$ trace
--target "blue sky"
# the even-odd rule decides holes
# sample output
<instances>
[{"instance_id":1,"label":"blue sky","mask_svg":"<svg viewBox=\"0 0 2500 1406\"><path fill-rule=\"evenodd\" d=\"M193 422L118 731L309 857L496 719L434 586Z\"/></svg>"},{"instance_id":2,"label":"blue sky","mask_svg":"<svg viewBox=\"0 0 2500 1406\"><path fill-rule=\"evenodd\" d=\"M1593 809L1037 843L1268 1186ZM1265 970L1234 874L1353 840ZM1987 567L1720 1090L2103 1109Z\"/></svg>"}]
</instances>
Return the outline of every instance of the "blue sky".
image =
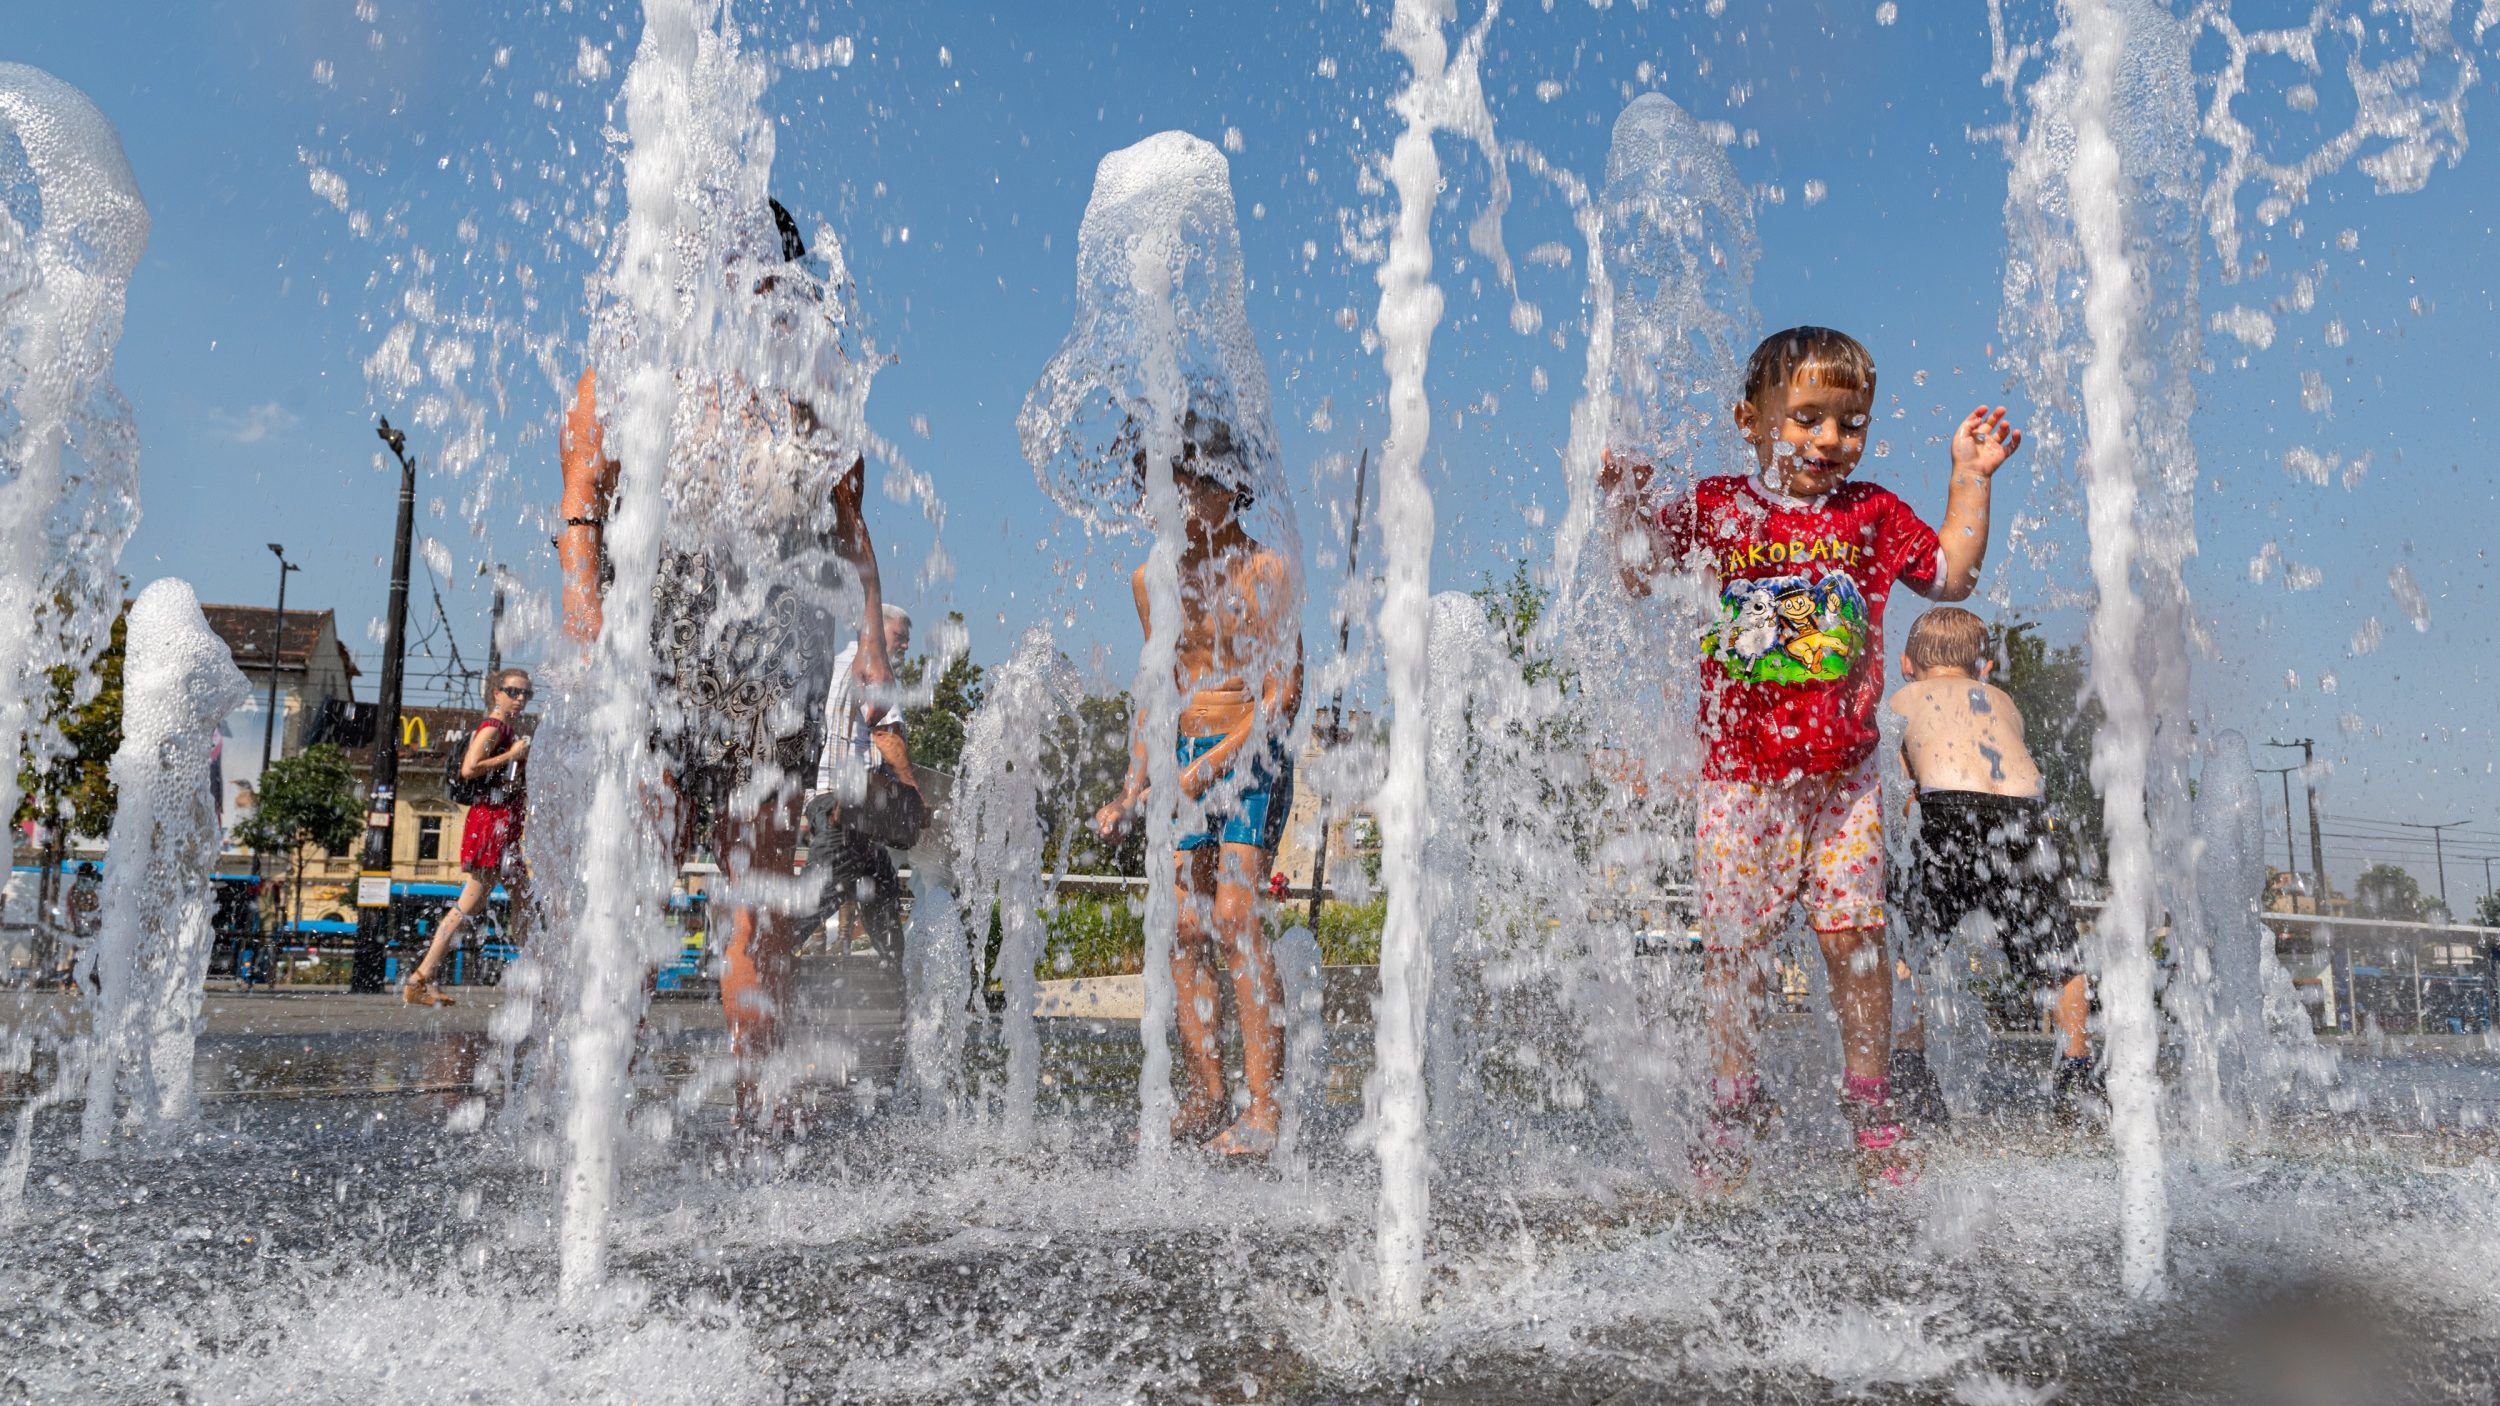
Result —
<instances>
[{"instance_id":1,"label":"blue sky","mask_svg":"<svg viewBox=\"0 0 2500 1406\"><path fill-rule=\"evenodd\" d=\"M88 92L118 126L156 220L153 246L132 288L119 377L140 418L145 518L124 561L135 582L179 574L210 600L265 602L274 591L273 540L304 565L289 600L336 607L353 649L382 610L391 500L370 417L413 410L375 397L363 369L412 283L521 332L488 423L507 466L427 482L419 506L450 567L441 596L464 655L484 652L482 561L502 561L542 588L551 573L535 513L553 489L548 431L590 260L562 238L564 201L582 209L612 174L600 131L633 46L632 6L264 0L165 7L14 6L0 55L49 69ZM1078 538L1038 491L1015 446L1013 412L1068 324L1076 226L1100 154L1169 126L1228 142L1248 271L1315 582L1331 580L1345 460L1378 435L1382 372L1358 339L1377 297L1371 269L1341 251L1341 221L1380 207L1357 178L1394 131L1385 103L1403 74L1378 41L1383 5L992 6L927 3L742 10L781 63L766 104L780 126L776 185L805 225L829 224L845 241L877 342L897 358L879 377L870 416L938 486L952 582L911 593L920 615L964 609L977 659L997 659L1027 622L1048 620L1075 655L1125 679L1135 627L1124 600L1098 598L1133 547ZM2490 151L2476 147L2416 196L2376 197L2357 176L2333 177L2269 242L2274 272L2233 289L2205 270L2208 309L2289 296L2293 270L2319 267L2317 307L2281 312L2274 347L2247 359L2217 336L2201 381L2199 617L2214 653L2197 664L2201 723L2321 741L2333 867L2415 852L2374 820L2471 820L2451 845L2451 894L2479 894L2483 853L2500 854L2491 723L2494 481L2479 457L2500 363L2485 252L2499 192ZM1763 194L1755 301L1766 326L1818 321L1855 330L1879 355L1891 454L1870 468L1932 517L1942 509L1941 437L1970 404L2007 398L1993 349L2005 255L2003 157L1977 130L2005 120L1977 7L1964 0L1901 0L1889 25L1872 2L1629 6L1513 4L1496 24L1485 79L1501 134L1594 181L1622 103L1651 88L1748 134L1730 157ZM1565 344L1511 332L1508 301L1460 238L1485 189L1481 161L1447 141L1441 277L1451 297L1432 355L1440 582L1462 586L1549 552L1566 421L1581 372L1581 268L1521 264L1521 286ZM1509 250L1577 240L1553 192L1515 166ZM2016 611L2039 612L2076 570L1999 555ZM907 571L927 561L933 534L910 507L880 511L887 554ZM2370 460L2356 487L2311 485L2282 467L2288 450ZM2017 461L1999 513L2063 511ZM2428 598L2428 630L2414 630L2388 582L2403 564ZM344 213L313 190L313 165L345 180ZM2323 413L2303 406L2302 372L2332 393ZM431 620L430 580L418 571L415 619ZM2383 640L2367 654L2352 645L2375 617ZM536 309L509 274L527 262Z\"/></svg>"}]
</instances>

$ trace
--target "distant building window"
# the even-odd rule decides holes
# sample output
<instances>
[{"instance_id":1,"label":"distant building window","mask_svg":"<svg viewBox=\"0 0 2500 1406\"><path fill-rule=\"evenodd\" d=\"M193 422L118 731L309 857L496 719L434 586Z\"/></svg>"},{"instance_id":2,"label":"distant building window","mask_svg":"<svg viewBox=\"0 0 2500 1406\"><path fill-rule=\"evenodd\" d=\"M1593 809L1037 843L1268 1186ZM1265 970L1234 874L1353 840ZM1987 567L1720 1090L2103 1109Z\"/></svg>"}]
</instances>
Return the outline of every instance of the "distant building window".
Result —
<instances>
[{"instance_id":1,"label":"distant building window","mask_svg":"<svg viewBox=\"0 0 2500 1406\"><path fill-rule=\"evenodd\" d=\"M440 859L443 823L442 816L421 816L418 821L417 846L417 859L421 861L431 861Z\"/></svg>"}]
</instances>

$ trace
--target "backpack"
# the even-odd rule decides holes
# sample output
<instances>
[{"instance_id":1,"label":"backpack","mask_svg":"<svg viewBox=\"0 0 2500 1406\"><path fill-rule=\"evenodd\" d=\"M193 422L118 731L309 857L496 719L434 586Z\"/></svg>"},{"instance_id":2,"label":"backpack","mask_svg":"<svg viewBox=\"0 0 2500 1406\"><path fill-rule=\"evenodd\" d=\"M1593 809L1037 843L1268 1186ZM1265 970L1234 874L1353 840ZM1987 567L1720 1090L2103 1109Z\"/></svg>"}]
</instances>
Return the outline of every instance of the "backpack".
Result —
<instances>
[{"instance_id":1,"label":"backpack","mask_svg":"<svg viewBox=\"0 0 2500 1406\"><path fill-rule=\"evenodd\" d=\"M472 778L463 775L463 765L468 748L476 733L476 729L447 738L444 789L447 798L457 805L472 806L491 801L501 785L500 769ZM503 729L503 725L488 718L477 724L480 729L490 725Z\"/></svg>"}]
</instances>

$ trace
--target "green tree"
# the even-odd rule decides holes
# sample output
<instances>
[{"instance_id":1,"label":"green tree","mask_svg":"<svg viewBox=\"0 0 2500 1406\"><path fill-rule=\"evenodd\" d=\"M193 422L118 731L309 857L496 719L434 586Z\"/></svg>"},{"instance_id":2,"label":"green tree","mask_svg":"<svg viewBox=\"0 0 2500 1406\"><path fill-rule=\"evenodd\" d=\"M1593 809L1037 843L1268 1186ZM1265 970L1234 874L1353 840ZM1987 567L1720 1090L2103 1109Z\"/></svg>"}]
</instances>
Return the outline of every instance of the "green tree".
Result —
<instances>
[{"instance_id":1,"label":"green tree","mask_svg":"<svg viewBox=\"0 0 2500 1406\"><path fill-rule=\"evenodd\" d=\"M1068 872L1138 876L1145 872L1143 825L1133 825L1115 842L1105 842L1093 830L1093 817L1124 788L1130 762L1130 699L1125 692L1081 698L1075 711L1055 717L1044 736L1043 773L1057 782L1044 788L1040 804L1046 842L1044 863L1054 869L1064 863Z\"/></svg>"},{"instance_id":2,"label":"green tree","mask_svg":"<svg viewBox=\"0 0 2500 1406\"><path fill-rule=\"evenodd\" d=\"M2445 906L2439 899L2424 892L2417 879L2400 865L2379 862L2362 871L2355 881L2352 897L2355 910L2361 917L2401 921L2422 921L2448 916Z\"/></svg>"},{"instance_id":3,"label":"green tree","mask_svg":"<svg viewBox=\"0 0 2500 1406\"><path fill-rule=\"evenodd\" d=\"M1520 664L1523 680L1531 685L1551 678L1568 691L1571 679L1549 656L1530 653L1529 639L1550 605L1550 592L1534 580L1525 561L1518 561L1508 579L1496 580L1488 575L1470 594L1484 607L1489 622L1501 633L1511 657Z\"/></svg>"},{"instance_id":4,"label":"green tree","mask_svg":"<svg viewBox=\"0 0 2500 1406\"><path fill-rule=\"evenodd\" d=\"M315 845L336 853L357 841L364 829L363 810L347 755L336 744L322 743L268 763L256 810L236 830L240 843L263 852L289 855L300 909L304 848Z\"/></svg>"},{"instance_id":5,"label":"green tree","mask_svg":"<svg viewBox=\"0 0 2500 1406\"><path fill-rule=\"evenodd\" d=\"M2474 921L2479 926L2500 928L2500 893L2490 893L2477 900L2474 912Z\"/></svg>"},{"instance_id":6,"label":"green tree","mask_svg":"<svg viewBox=\"0 0 2500 1406\"><path fill-rule=\"evenodd\" d=\"M39 768L32 749L21 745L20 766L21 800L16 821L50 823L56 816L67 819L67 829L93 837L109 833L117 796L110 780L109 763L121 744L127 609L111 625L107 645L89 669L64 664L50 669L44 721L58 732L62 748Z\"/></svg>"},{"instance_id":7,"label":"green tree","mask_svg":"<svg viewBox=\"0 0 2500 1406\"><path fill-rule=\"evenodd\" d=\"M2073 831L2077 849L2096 857L2095 871L2106 870L2103 806L2090 774L2092 747L2105 713L2091 693L2087 660L2080 644L2050 648L2032 622L2015 622L1999 632L2000 665L1992 680L2012 698L2023 716L2026 745L2041 773L2045 797Z\"/></svg>"},{"instance_id":8,"label":"green tree","mask_svg":"<svg viewBox=\"0 0 2500 1406\"><path fill-rule=\"evenodd\" d=\"M984 669L962 654L950 657L933 685L929 703L905 709L905 721L910 757L915 765L955 774L959 772L970 719L978 710L984 697ZM904 661L896 670L897 680L907 687L917 687L926 676L931 660L924 654ZM949 621L959 631L965 619L960 612L949 612Z\"/></svg>"}]
</instances>

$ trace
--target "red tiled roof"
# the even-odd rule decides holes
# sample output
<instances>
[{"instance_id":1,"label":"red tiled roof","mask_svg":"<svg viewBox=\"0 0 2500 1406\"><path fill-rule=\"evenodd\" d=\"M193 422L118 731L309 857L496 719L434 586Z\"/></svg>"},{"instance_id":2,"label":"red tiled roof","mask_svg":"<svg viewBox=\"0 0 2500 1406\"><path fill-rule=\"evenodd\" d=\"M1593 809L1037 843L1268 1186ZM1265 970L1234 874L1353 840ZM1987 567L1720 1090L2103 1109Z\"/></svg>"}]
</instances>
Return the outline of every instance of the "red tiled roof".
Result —
<instances>
[{"instance_id":1,"label":"red tiled roof","mask_svg":"<svg viewBox=\"0 0 2500 1406\"><path fill-rule=\"evenodd\" d=\"M266 607L204 603L200 609L212 630L226 643L238 667L251 670L270 667L272 624L278 612ZM278 632L277 667L281 672L304 671L313 649L327 629L335 637L334 610L317 610L286 610L283 626ZM359 672L342 645L340 650L347 674L352 677Z\"/></svg>"}]
</instances>

